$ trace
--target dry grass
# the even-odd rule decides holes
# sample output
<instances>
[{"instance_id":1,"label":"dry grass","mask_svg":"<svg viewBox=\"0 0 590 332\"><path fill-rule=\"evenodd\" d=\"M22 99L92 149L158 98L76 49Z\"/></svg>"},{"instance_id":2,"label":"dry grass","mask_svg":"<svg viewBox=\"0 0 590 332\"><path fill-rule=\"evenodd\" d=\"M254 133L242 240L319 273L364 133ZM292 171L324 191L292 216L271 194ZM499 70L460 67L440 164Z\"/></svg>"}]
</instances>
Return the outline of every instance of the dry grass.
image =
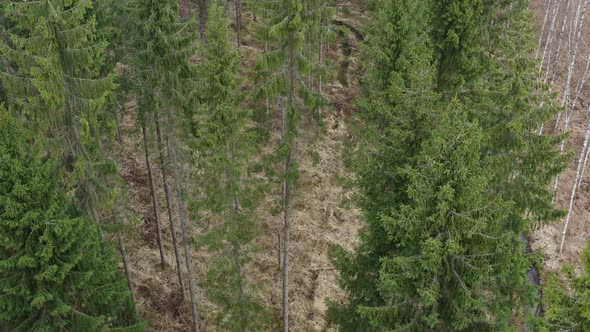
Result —
<instances>
[{"instance_id":1,"label":"dry grass","mask_svg":"<svg viewBox=\"0 0 590 332\"><path fill-rule=\"evenodd\" d=\"M341 86L336 73L330 75L330 82L324 88L328 106L324 110L325 134L318 140L316 136L316 125L305 120L301 124L297 154L301 173L293 204L293 217L291 235L290 295L291 303L291 331L323 331L332 329L326 318L327 300L341 301L345 296L338 286L337 273L329 263L328 250L336 244L350 250L357 244L357 233L361 226L358 210L341 205L353 194L342 187L341 179L354 176L342 165L341 151L343 143L351 136L344 119L354 112L358 85L355 74L358 69L355 56L358 45L354 38L340 37L328 50L327 59L338 65L342 59L342 46L346 38L354 51L346 60L349 64L346 72L348 87ZM137 123L137 104L131 99L120 123L122 136L121 142L115 147L121 166L120 174L128 187L129 215L139 218L127 236L132 275L137 296L139 310L154 331L189 331L191 319L190 306L181 304L167 213L155 146L152 146L152 164L161 211L160 217L166 256L169 266L162 270L156 241L155 220L152 209L140 130ZM272 210L280 196L280 186L272 185L256 212L262 223L262 234L256 241L259 250L254 254L253 261L245 267L245 273L251 283L257 285L265 301L271 309L277 322L271 329L276 330L280 321L281 291L281 275L277 260L278 253L277 234L282 228L282 215L273 215ZM212 319L217 309L206 299L203 289L199 287L198 292L202 331L217 331ZM242 52L243 70L251 70L262 49L255 43L245 27ZM203 280L208 265L213 259L212 253L202 250L192 253L196 280ZM214 217L205 215L196 223L190 223L190 234L196 237L216 222ZM275 122L269 144L262 149L269 154L277 148L279 141L279 127ZM244 80L244 89L249 90L253 88L252 82ZM359 2L346 3L355 11ZM311 157L309 150L316 151L319 160ZM244 16L245 23L253 18L246 12Z\"/></svg>"}]
</instances>

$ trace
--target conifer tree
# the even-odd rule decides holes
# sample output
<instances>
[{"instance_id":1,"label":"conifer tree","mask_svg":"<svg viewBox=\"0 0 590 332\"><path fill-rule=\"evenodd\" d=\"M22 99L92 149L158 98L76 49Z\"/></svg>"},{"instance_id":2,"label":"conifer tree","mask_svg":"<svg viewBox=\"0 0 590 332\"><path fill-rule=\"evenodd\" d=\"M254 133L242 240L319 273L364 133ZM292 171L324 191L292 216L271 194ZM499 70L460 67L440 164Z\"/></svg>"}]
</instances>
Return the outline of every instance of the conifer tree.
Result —
<instances>
[{"instance_id":1,"label":"conifer tree","mask_svg":"<svg viewBox=\"0 0 590 332\"><path fill-rule=\"evenodd\" d=\"M433 26L433 39L436 52L438 67L438 88L445 92L448 90L453 91L476 77L483 64L482 20L484 15L484 0L444 0L442 1L434 1L434 10L432 14Z\"/></svg>"},{"instance_id":2,"label":"conifer tree","mask_svg":"<svg viewBox=\"0 0 590 332\"><path fill-rule=\"evenodd\" d=\"M178 136L184 134L179 129L181 119L190 95L190 84L194 71L188 60L194 52L195 35L191 30L191 21L180 20L178 1L170 0L163 1L137 0L132 2L137 14L137 21L134 45L134 66L139 77L138 92L146 111L153 112L158 138L158 145L161 155L161 165L164 176L171 171L174 185L173 191L169 191L168 183L165 183L168 207L170 212L170 194L174 192L178 205L178 212L188 278L188 284L193 320L193 328L195 332L199 331L199 318L196 293L196 286L192 263L192 257L187 230L188 218L185 209L182 184L184 180L181 173L180 160L178 153ZM181 269L177 253L177 269ZM170 218L171 228L174 221ZM164 165L171 165L170 169Z\"/></svg>"},{"instance_id":3,"label":"conifer tree","mask_svg":"<svg viewBox=\"0 0 590 332\"><path fill-rule=\"evenodd\" d=\"M365 47L367 100L363 105L364 143L371 148L359 153L357 168L360 190L360 202L368 227L362 234L361 248L351 254L338 249L334 253L334 262L340 272L342 286L349 292L349 303L331 306L331 314L343 330L366 331L385 329L446 330L506 330L514 313L531 300L532 290L525 277L531 262L518 238L521 233L530 230L535 222L546 222L556 215L547 186L553 174L561 169L562 163L555 151L556 138L536 135L536 130L551 113L551 109L536 110L536 98L541 92L534 66L527 55L517 56L516 46L529 52L526 1L515 3L503 52L512 55L495 58L499 71L477 72L470 84L475 90L460 94L462 101L439 98L435 93L434 77L440 79L440 72L433 59L438 57L437 48L433 53L428 35L429 1L403 1L394 3L384 2L376 7L375 22ZM495 87L480 77L494 76ZM467 75L455 82L465 82Z\"/></svg>"},{"instance_id":4,"label":"conifer tree","mask_svg":"<svg viewBox=\"0 0 590 332\"><path fill-rule=\"evenodd\" d=\"M205 201L202 205L208 207L222 219L220 225L202 238L203 244L217 251L217 257L208 270L205 286L206 291L211 301L219 306L218 322L222 328L232 331L263 330L266 323L264 306L252 286L248 281L245 265L249 260L249 250L252 246L251 242L260 231L254 216L255 200L256 192L249 179L245 178L247 162L256 150L256 143L251 134L246 131L246 126L250 117L250 111L240 108L239 82L236 77L240 58L230 43L228 23L224 16L223 8L214 2L209 8L206 32L207 43L203 50L203 61L200 67L199 76L203 81L198 96L201 102L201 112L198 116L202 128L199 133L203 155L203 194Z\"/></svg>"},{"instance_id":5,"label":"conifer tree","mask_svg":"<svg viewBox=\"0 0 590 332\"><path fill-rule=\"evenodd\" d=\"M96 21L92 13L92 2L88 0L78 0L65 3L61 1L23 2L6 1L1 4L3 11L13 28L6 32L7 38L0 40L0 52L9 65L0 75L10 96L8 103L9 109L28 119L30 123L41 130L49 139L50 147L62 154L62 160L71 174L67 186L76 189L79 203L98 222L96 212L106 194L100 194L103 184L94 182L101 171L112 170L100 156L99 147L100 133L106 123L102 121L100 112L102 106L114 87L112 73L103 74L106 42L96 39Z\"/></svg>"},{"instance_id":6,"label":"conifer tree","mask_svg":"<svg viewBox=\"0 0 590 332\"><path fill-rule=\"evenodd\" d=\"M562 281L558 275L551 275L544 290L545 315L538 323L537 329L544 332L549 331L585 331L590 330L590 245L582 252L582 274L577 276L572 266L564 266L563 271L566 279Z\"/></svg>"},{"instance_id":7,"label":"conifer tree","mask_svg":"<svg viewBox=\"0 0 590 332\"><path fill-rule=\"evenodd\" d=\"M51 0L35 2L20 2L8 1L0 3L0 7L8 22L4 37L0 41L0 55L7 63L0 75L9 96L7 103L9 110L27 120L28 124L48 137L48 149L58 155L65 172L62 190L75 192L75 202L80 210L91 216L102 232L102 211L108 210L115 190L105 179L116 175L117 168L115 163L104 158L101 149L101 140L112 133L113 120L103 106L114 88L114 75L105 61L106 42L97 37L96 20L93 9L93 3L89 0L58 1ZM119 247L124 248L123 237L118 235Z\"/></svg>"},{"instance_id":8,"label":"conifer tree","mask_svg":"<svg viewBox=\"0 0 590 332\"><path fill-rule=\"evenodd\" d=\"M306 86L303 79L307 73L313 69L313 63L305 54L304 49L305 41L319 22L319 12L310 7L309 3L299 0L289 0L276 2L254 1L253 5L257 10L269 15L263 28L271 43L275 43L278 47L265 53L259 66L264 74L273 78L259 90L262 95L272 98L278 98L281 109L282 135L281 146L278 153L283 162L282 187L282 200L284 221L283 226L283 246L282 261L283 283L283 331L289 331L289 260L290 228L292 217L292 200L295 193L295 186L298 176L296 143L297 139L298 121L305 106L314 110L320 105L321 99Z\"/></svg>"},{"instance_id":9,"label":"conifer tree","mask_svg":"<svg viewBox=\"0 0 590 332\"><path fill-rule=\"evenodd\" d=\"M561 214L552 203L553 194L548 188L550 180L566 167L569 156L563 156L555 149L562 137L538 133L538 129L555 115L557 108L555 103L546 93L546 89L537 70L537 63L533 56L535 44L531 13L528 8L529 0L519 0L512 3L509 10L505 7L504 20L499 22L498 35L490 47L488 58L489 66L481 75L471 91L464 94L467 106L473 110L471 117L477 119L486 136L481 152L494 164L493 193L501 194L505 199L513 201L521 216L526 216L535 226L553 220Z\"/></svg>"},{"instance_id":10,"label":"conifer tree","mask_svg":"<svg viewBox=\"0 0 590 332\"><path fill-rule=\"evenodd\" d=\"M77 211L60 188L61 175L55 159L51 154L41 152L45 146L34 140L31 135L6 112L0 110L0 176L3 180L0 189L0 322L6 322L13 331L103 331L109 328L116 328L126 331L143 331L143 323L137 323L132 303L123 278L119 273L113 252L101 243L96 225Z\"/></svg>"}]
</instances>

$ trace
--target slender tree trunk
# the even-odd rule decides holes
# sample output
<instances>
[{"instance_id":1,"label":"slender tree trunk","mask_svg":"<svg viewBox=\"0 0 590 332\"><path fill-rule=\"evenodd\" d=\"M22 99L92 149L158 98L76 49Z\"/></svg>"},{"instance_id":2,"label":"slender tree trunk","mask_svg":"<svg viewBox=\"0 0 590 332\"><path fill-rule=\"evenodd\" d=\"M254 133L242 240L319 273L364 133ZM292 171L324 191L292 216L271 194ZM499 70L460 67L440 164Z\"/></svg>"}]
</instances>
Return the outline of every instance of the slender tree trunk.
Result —
<instances>
[{"instance_id":1,"label":"slender tree trunk","mask_svg":"<svg viewBox=\"0 0 590 332\"><path fill-rule=\"evenodd\" d=\"M269 98L268 93L265 93L265 98L266 116L266 120L270 119L270 102ZM265 32L264 39L264 53L267 53L269 49L268 35ZM266 10L263 10L263 22L267 21L266 20Z\"/></svg>"},{"instance_id":2,"label":"slender tree trunk","mask_svg":"<svg viewBox=\"0 0 590 332\"><path fill-rule=\"evenodd\" d=\"M579 3L577 19L575 25L575 39L573 47L573 53L569 62L565 88L562 103L562 107L565 107L566 111L566 115L563 132L565 132L569 129L569 125L573 112L573 106L570 102L571 85L571 81L573 77L573 71L575 64L580 40L585 17L586 10L589 0L585 0ZM554 182L553 191L557 192L560 176L556 175ZM558 113L555 125L555 129L558 129L561 116L563 112L562 111ZM562 139L560 146L560 152L563 152L565 145L565 140ZM563 245L563 239L566 234L563 234L561 248ZM576 188L577 184L574 184L574 193ZM568 214L568 219L565 223L569 222L569 211Z\"/></svg>"},{"instance_id":3,"label":"slender tree trunk","mask_svg":"<svg viewBox=\"0 0 590 332\"><path fill-rule=\"evenodd\" d=\"M284 223L283 236L284 240L283 249L283 324L283 331L288 332L289 328L289 255L289 244L290 230L291 214L290 207L291 191L290 185L288 180L284 180L283 183L284 216ZM285 173L288 174L290 166L292 152L289 152L288 160L285 164Z\"/></svg>"},{"instance_id":4,"label":"slender tree trunk","mask_svg":"<svg viewBox=\"0 0 590 332\"><path fill-rule=\"evenodd\" d=\"M168 162L164 151L165 148L162 137L158 112L155 112L155 120L159 154L161 171L163 179L163 184L165 195L171 233L177 269L179 284L182 296L182 301L185 302L186 298L185 294L186 292L182 276L182 266L179 247L176 235L177 234L175 224L173 211L167 176L168 172Z\"/></svg>"},{"instance_id":5,"label":"slender tree trunk","mask_svg":"<svg viewBox=\"0 0 590 332\"><path fill-rule=\"evenodd\" d=\"M543 23L541 28L541 32L539 38L537 50L535 56L536 57L538 57L541 48L544 35L549 16L549 14L551 10L551 0L547 0L546 2L545 9L545 14ZM555 4L557 1L552 2Z\"/></svg>"},{"instance_id":6,"label":"slender tree trunk","mask_svg":"<svg viewBox=\"0 0 590 332\"><path fill-rule=\"evenodd\" d=\"M549 30L546 43L543 51L541 60L540 65L542 69L542 67L546 57L548 49L550 49L550 45L552 44L553 37L555 33L555 25L559 11L559 4L558 0L554 0L553 12L552 13L551 17L551 21Z\"/></svg>"},{"instance_id":7,"label":"slender tree trunk","mask_svg":"<svg viewBox=\"0 0 590 332\"><path fill-rule=\"evenodd\" d=\"M135 292L133 287L132 278L130 273L130 269L128 260L128 256L126 251L126 247L122 236L120 232L117 232L117 236L119 247L120 253L121 253L125 272L128 284L128 288L130 292L130 296L133 304L134 309L135 308L136 300Z\"/></svg>"},{"instance_id":8,"label":"slender tree trunk","mask_svg":"<svg viewBox=\"0 0 590 332\"><path fill-rule=\"evenodd\" d=\"M321 98L322 96L322 86L323 88L322 81L323 59L323 35L322 30L320 27L319 38L320 36L319 45L319 50L318 61L319 65L318 74L318 91ZM318 109L318 135L320 131L320 126L322 119L322 107L321 103Z\"/></svg>"},{"instance_id":9,"label":"slender tree trunk","mask_svg":"<svg viewBox=\"0 0 590 332\"><path fill-rule=\"evenodd\" d=\"M230 173L229 166L226 166L224 175L226 183L229 188L229 192L228 194L233 196L230 204L228 208L228 215L230 223L237 227L239 222L236 215L240 209L239 199L235 196L234 185L240 182L240 178L233 178ZM241 249L239 241L235 239L231 239L232 249L232 254L235 264L238 281L238 296L241 303L244 297L243 279L243 275L241 261ZM235 163L235 156L233 144L231 142L227 147L226 152L227 156L231 163ZM240 305L240 326L242 332L246 332L246 319L243 314L243 309Z\"/></svg>"},{"instance_id":10,"label":"slender tree trunk","mask_svg":"<svg viewBox=\"0 0 590 332\"><path fill-rule=\"evenodd\" d=\"M187 268L189 288L189 293L191 301L191 306L193 318L193 326L194 332L199 332L199 317L197 305L196 288L192 265L192 255L189 243L186 225L187 219L182 193L181 178L178 160L176 153L176 146L173 137L168 136L166 137L168 144L168 149L171 159L172 169L179 211L182 240L185 254L185 261Z\"/></svg>"},{"instance_id":11,"label":"slender tree trunk","mask_svg":"<svg viewBox=\"0 0 590 332\"><path fill-rule=\"evenodd\" d=\"M235 1L236 13L236 30L237 44L238 50L241 46L241 37L242 17L242 0L233 0Z\"/></svg>"},{"instance_id":12,"label":"slender tree trunk","mask_svg":"<svg viewBox=\"0 0 590 332\"><path fill-rule=\"evenodd\" d=\"M576 19L576 23L574 27L575 33L575 41L573 47L573 53L568 64L567 71L567 75L563 99L562 100L562 107L566 107L566 119L565 124L564 131L568 129L569 125L569 114L572 108L570 104L571 85L573 77L573 72L577 57L577 53L579 45L581 38L582 29L585 17L585 12L588 4L588 0L584 0L583 3L581 2L578 7L578 12L583 5L581 14L577 14L580 16ZM559 112L555 125L555 129L557 129L559 125L561 116L563 112Z\"/></svg>"},{"instance_id":13,"label":"slender tree trunk","mask_svg":"<svg viewBox=\"0 0 590 332\"><path fill-rule=\"evenodd\" d=\"M201 39L201 40L206 41L206 34L205 36L207 21L207 0L197 0L197 4L199 13L199 31Z\"/></svg>"},{"instance_id":14,"label":"slender tree trunk","mask_svg":"<svg viewBox=\"0 0 590 332\"><path fill-rule=\"evenodd\" d=\"M118 230L116 234L119 247L120 255L121 253L125 274L127 279L128 287L132 304L134 311L136 311L136 297L134 289L131 275L130 270L130 266L126 249L125 242L120 230ZM113 223L116 225L120 225L120 222L116 210L114 206L111 211L112 213Z\"/></svg>"},{"instance_id":15,"label":"slender tree trunk","mask_svg":"<svg viewBox=\"0 0 590 332\"><path fill-rule=\"evenodd\" d=\"M294 123L290 122L294 119L290 119L288 113L293 111L295 103L296 67L295 49L292 42L288 50L289 95L287 107L283 107L283 142L288 145L288 154L284 166L283 193L284 224L283 235L284 240L283 263L283 331L288 332L289 328L289 255L290 233L291 215L292 179L290 179L292 165L294 161L295 142ZM289 38L295 39L295 35Z\"/></svg>"},{"instance_id":16,"label":"slender tree trunk","mask_svg":"<svg viewBox=\"0 0 590 332\"><path fill-rule=\"evenodd\" d=\"M146 115L143 111L141 115L140 113L144 148L144 152L146 164L150 185L150 195L151 195L153 211L157 229L157 238L160 256L161 264L162 269L165 269L166 263L162 240L162 235L160 219L160 209L158 200L156 196L154 181L151 164L149 156L149 151L147 134L145 114Z\"/></svg>"},{"instance_id":17,"label":"slender tree trunk","mask_svg":"<svg viewBox=\"0 0 590 332\"><path fill-rule=\"evenodd\" d=\"M590 121L589 119L583 146L578 161L576 173L576 177L571 191L569 203L568 210L565 221L561 236L560 246L559 251L560 255L562 253L565 242L566 235L570 219L577 190L578 186L581 182L580 176L588 145L590 138Z\"/></svg>"}]
</instances>

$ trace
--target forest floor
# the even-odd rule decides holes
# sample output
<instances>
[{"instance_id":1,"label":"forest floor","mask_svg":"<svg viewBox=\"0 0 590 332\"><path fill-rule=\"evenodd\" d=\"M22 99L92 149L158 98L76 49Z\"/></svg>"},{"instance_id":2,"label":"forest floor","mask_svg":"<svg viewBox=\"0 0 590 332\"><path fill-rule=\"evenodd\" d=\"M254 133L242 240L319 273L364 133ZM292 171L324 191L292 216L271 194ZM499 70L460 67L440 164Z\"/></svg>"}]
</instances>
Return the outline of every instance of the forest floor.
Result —
<instances>
[{"instance_id":1,"label":"forest floor","mask_svg":"<svg viewBox=\"0 0 590 332\"><path fill-rule=\"evenodd\" d=\"M345 295L339 288L337 274L329 260L329 249L337 244L351 251L358 242L358 232L361 226L359 211L348 203L354 194L345 185L354 175L343 165L342 156L343 145L354 135L347 125L346 118L354 111L359 90L356 72L359 41L354 32L338 34L326 51L326 59L339 69L330 75L324 89L326 104L322 116L324 124L321 136L317 137L317 124L304 115L301 122L297 148L300 175L293 203L293 217L291 230L290 283L290 323L292 331L329 331L333 328L326 318L327 300L342 301ZM136 101L132 99L128 103L119 124L121 139L117 147L121 168L120 173L128 188L131 228L127 233L131 268L140 313L148 322L152 331L190 331L190 306L181 304L161 175L156 154L152 154L152 171L156 180L156 189L160 202L160 218L168 266L161 270L154 214L152 210L149 183L138 122ZM278 261L278 234L282 233L282 214L274 211L280 196L280 185L274 183L256 212L262 224L262 234L257 240L257 249L252 260L245 268L245 274L256 287L271 310L272 319L279 324L282 296L282 276ZM243 42L241 49L243 68L252 68L264 48L251 42L250 23L253 19L246 9L244 16ZM337 19L358 29L358 18L365 15L358 1L339 1ZM212 321L217 309L206 298L202 288L198 288L199 305L202 331L217 331ZM212 259L212 254L203 249L192 253L197 283L204 278L208 264ZM262 148L264 153L272 153L279 145L279 122L270 123L270 142ZM197 237L212 222L203 214L197 223L190 223L190 234ZM152 132L152 151L156 151ZM252 83L245 81L245 90ZM278 330L278 326L273 326L271 330Z\"/></svg>"},{"instance_id":2,"label":"forest floor","mask_svg":"<svg viewBox=\"0 0 590 332\"><path fill-rule=\"evenodd\" d=\"M532 248L541 250L545 255L546 259L544 263L545 272L559 272L564 263L571 264L579 271L581 266L580 259L581 252L586 247L590 231L590 173L586 172L576 195L568 228L563 252L559 254L559 249L565 218L554 222L536 231L532 237ZM586 84L582 90L578 101L574 106L574 113L571 121L569 135L566 142L566 152L573 153L571 162L568 168L560 177L556 202L558 206L564 210L568 208L573 184L575 180L579 155L581 151L588 123L590 100L590 87ZM580 47L574 70L572 84L574 88L581 81L584 74L587 60L590 55L590 23L587 16L583 27ZM557 70L552 90L558 93L558 101L561 102L565 84L567 80L567 67L570 60L570 53L569 46L564 42L566 50L562 55ZM531 3L539 33L544 20L546 0L533 0ZM569 10L567 11L570 18L574 16L580 0L573 0ZM563 19L563 13L559 18ZM562 22L558 19L558 25ZM544 41L542 47L546 46Z\"/></svg>"},{"instance_id":3,"label":"forest floor","mask_svg":"<svg viewBox=\"0 0 590 332\"><path fill-rule=\"evenodd\" d=\"M293 204L294 209L291 233L290 297L291 331L331 331L333 326L326 318L327 300L338 301L346 300L338 285L337 273L331 265L328 252L333 245L340 245L351 251L358 243L358 233L362 226L360 211L346 203L354 194L344 184L354 175L343 165L342 151L344 144L354 136L346 121L354 114L359 93L358 70L358 36L351 32L337 35L327 51L326 58L336 70L330 74L324 92L327 104L323 113L324 128L321 138L316 137L316 124L303 118L298 145L298 159L301 173ZM181 303L161 178L156 157L151 161L160 202L162 230L169 267L162 270L159 263L154 216L150 204L149 183L137 120L136 102L130 99L120 123L121 140L117 147L121 164L121 176L128 186L128 192L132 230L128 232L128 245L131 266L140 312L154 331L190 331L190 307ZM280 322L281 296L281 274L278 261L278 236L282 229L282 214L273 213L280 195L280 187L276 183L263 200L257 213L262 225L262 234L257 241L257 251L245 270L250 282L256 285L271 310L275 321ZM563 221L559 220L536 231L531 238L533 248L542 250L546 255L545 272L557 272L564 263L571 263L579 268L580 254L586 243L590 228L586 222L590 217L590 174L583 182L578 192L563 254L559 255L558 250ZM569 168L561 177L557 199L558 206L566 208L569 201L569 194L575 177L577 157L585 134L590 93L584 88L571 124L572 129L566 145L575 155ZM360 0L338 2L339 8L337 19L360 30L359 18L367 17ZM244 68L251 67L264 48L250 42L249 24L253 19L245 10L244 42L241 49ZM207 302L203 288L198 288L203 331L217 331L212 323L216 308ZM197 282L203 279L212 254L203 249L192 253ZM581 79L587 58L590 54L587 44L583 43L573 82ZM545 0L532 0L531 4L539 29L543 21ZM274 122L270 142L262 150L269 153L276 149L279 139L279 125ZM563 59L553 91L562 91L565 80L567 60ZM190 232L195 236L201 233L209 222L205 214L197 223L191 223ZM590 22L586 22L582 40L590 42Z\"/></svg>"}]
</instances>

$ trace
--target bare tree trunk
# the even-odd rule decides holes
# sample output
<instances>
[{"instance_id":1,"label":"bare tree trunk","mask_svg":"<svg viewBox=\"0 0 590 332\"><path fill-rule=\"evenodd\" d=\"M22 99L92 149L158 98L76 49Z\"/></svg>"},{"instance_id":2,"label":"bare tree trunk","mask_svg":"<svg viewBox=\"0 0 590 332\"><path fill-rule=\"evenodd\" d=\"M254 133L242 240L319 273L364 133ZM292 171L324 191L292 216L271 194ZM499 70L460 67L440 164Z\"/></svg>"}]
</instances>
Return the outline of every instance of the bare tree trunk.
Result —
<instances>
[{"instance_id":1,"label":"bare tree trunk","mask_svg":"<svg viewBox=\"0 0 590 332\"><path fill-rule=\"evenodd\" d=\"M122 236L119 231L118 233L117 231L117 236L119 247L120 253L121 253L125 272L128 284L128 288L130 292L130 296L133 304L134 309L135 308L136 298L129 267L128 256L126 250L125 244Z\"/></svg>"},{"instance_id":2,"label":"bare tree trunk","mask_svg":"<svg viewBox=\"0 0 590 332\"><path fill-rule=\"evenodd\" d=\"M553 37L555 33L555 25L559 11L559 4L558 0L554 0L553 13L552 11L550 27L547 38L543 52L540 64L541 68L542 68L547 52L551 45L553 40Z\"/></svg>"},{"instance_id":3,"label":"bare tree trunk","mask_svg":"<svg viewBox=\"0 0 590 332\"><path fill-rule=\"evenodd\" d=\"M206 34L205 36L207 21L207 5L206 0L197 0L197 4L199 12L199 31L201 39L201 40L206 41Z\"/></svg>"},{"instance_id":4,"label":"bare tree trunk","mask_svg":"<svg viewBox=\"0 0 590 332\"><path fill-rule=\"evenodd\" d=\"M551 0L547 0L546 2L545 9L545 14L543 23L541 28L541 32L539 38L537 50L535 56L536 57L540 56L539 55L539 51L540 51L544 35L549 16L549 12L551 11ZM557 0L553 0L553 4L556 5Z\"/></svg>"},{"instance_id":5,"label":"bare tree trunk","mask_svg":"<svg viewBox=\"0 0 590 332\"><path fill-rule=\"evenodd\" d=\"M277 231L277 244L278 264L278 269L280 272L281 268L281 236L280 231Z\"/></svg>"},{"instance_id":6,"label":"bare tree trunk","mask_svg":"<svg viewBox=\"0 0 590 332\"><path fill-rule=\"evenodd\" d=\"M193 318L193 326L194 332L199 332L199 317L197 305L196 288L192 265L192 255L189 243L186 226L187 220L182 193L182 187L180 181L182 181L176 152L175 142L173 137L168 136L166 137L168 144L168 149L171 159L172 168L176 194L178 203L182 239L185 255L185 261L187 268L189 288L189 293L191 301L191 306Z\"/></svg>"},{"instance_id":7,"label":"bare tree trunk","mask_svg":"<svg viewBox=\"0 0 590 332\"><path fill-rule=\"evenodd\" d=\"M585 12L588 4L588 0L584 0L583 3L581 2L578 7L578 13L583 5L581 14L577 17L575 27L574 25L575 35L575 42L573 46L573 53L571 56L567 69L567 75L566 82L563 99L562 100L562 107L566 107L566 119L564 129L564 131L568 129L571 109L570 103L571 85L573 77L573 72L577 57L577 53L579 45L581 38L582 29L585 17ZM555 129L557 129L559 125L560 119L563 112L559 112L555 125Z\"/></svg>"},{"instance_id":8,"label":"bare tree trunk","mask_svg":"<svg viewBox=\"0 0 590 332\"><path fill-rule=\"evenodd\" d=\"M283 183L284 217L284 224L283 235L284 241L283 250L283 324L283 331L288 332L289 328L289 288L289 243L291 215L290 207L291 191L289 181L285 179ZM289 152L288 160L285 164L285 172L288 174L290 168L292 152Z\"/></svg>"},{"instance_id":9,"label":"bare tree trunk","mask_svg":"<svg viewBox=\"0 0 590 332\"><path fill-rule=\"evenodd\" d=\"M124 269L128 284L128 287L132 304L134 311L136 310L136 297L133 285L128 257L124 240L120 230L118 230L116 234L120 253L122 257ZM113 223L116 225L120 225L120 222L116 210L114 206L111 211L112 213Z\"/></svg>"},{"instance_id":10,"label":"bare tree trunk","mask_svg":"<svg viewBox=\"0 0 590 332\"><path fill-rule=\"evenodd\" d=\"M170 228L174 250L179 284L182 296L182 300L184 303L186 299L185 292L186 294L182 276L182 266L177 238L172 205L171 200L168 183L167 173L168 171L167 167L168 163L164 151L165 147L163 143L160 125L159 115L155 111L155 120L156 128L161 171L163 179L163 183L169 219Z\"/></svg>"},{"instance_id":11,"label":"bare tree trunk","mask_svg":"<svg viewBox=\"0 0 590 332\"><path fill-rule=\"evenodd\" d=\"M289 92L288 103L287 107L282 107L283 127L283 142L288 145L288 153L284 168L283 191L284 224L283 235L284 240L283 253L283 331L288 332L289 328L289 253L290 235L291 213L291 203L292 189L290 176L292 165L294 161L295 141L295 135L292 131L295 124L291 123L288 114L295 105L295 101L296 69L295 47L291 45L288 50Z\"/></svg>"},{"instance_id":12,"label":"bare tree trunk","mask_svg":"<svg viewBox=\"0 0 590 332\"><path fill-rule=\"evenodd\" d=\"M229 187L229 195L233 196L227 212L228 212L229 222L235 226L238 226L238 220L236 215L240 209L240 205L239 200L234 189L234 185L240 181L240 177L236 178L230 178L231 176L230 171L228 166L226 166L224 171L225 171L224 177L227 185L226 188ZM241 302L245 296L243 285L243 275L241 261L241 249L239 241L234 238L231 242L232 244L232 254L236 268L236 270L238 281L238 295ZM229 160L233 163L235 163L234 143L232 142L227 144L226 153ZM246 332L246 318L244 315L242 306L240 306L240 326L242 332Z\"/></svg>"},{"instance_id":13,"label":"bare tree trunk","mask_svg":"<svg viewBox=\"0 0 590 332\"><path fill-rule=\"evenodd\" d=\"M162 240L162 234L160 220L160 207L156 195L153 175L149 155L148 140L147 136L146 121L145 117L146 115L143 111L141 115L140 113L143 138L144 152L145 156L146 164L150 185L150 194L152 199L152 203L153 211L157 229L157 238L160 256L161 264L162 269L165 269L166 263Z\"/></svg>"},{"instance_id":14,"label":"bare tree trunk","mask_svg":"<svg viewBox=\"0 0 590 332\"><path fill-rule=\"evenodd\" d=\"M322 31L320 31L320 39L319 52L319 56L318 63L319 61L318 80L318 90L321 97L322 94L322 80L323 60L323 38ZM321 104L318 108L318 121L321 121L322 109L322 108Z\"/></svg>"},{"instance_id":15,"label":"bare tree trunk","mask_svg":"<svg viewBox=\"0 0 590 332\"><path fill-rule=\"evenodd\" d=\"M576 193L578 186L581 182L580 176L583 163L585 159L586 151L588 147L588 143L590 139L590 120L589 120L583 145L582 150L579 157L578 162L576 173L576 177L571 191L568 209L567 215L565 221L563 230L561 236L560 246L559 253L561 254L563 250L566 235L572 211L573 207L573 203L575 199Z\"/></svg>"},{"instance_id":16,"label":"bare tree trunk","mask_svg":"<svg viewBox=\"0 0 590 332\"><path fill-rule=\"evenodd\" d=\"M573 77L573 71L575 64L578 49L585 17L586 10L589 0L585 0L579 3L578 10L578 16L575 25L575 40L573 48L573 53L569 62L566 82L564 94L561 106L566 108L566 117L563 132L565 132L569 129L569 125L573 112L573 106L570 102L571 85L571 81ZM553 191L557 192L560 176L556 175L554 182ZM559 112L556 120L555 127L556 131L559 125L560 119L563 112ZM562 139L560 146L560 152L563 152L565 144L565 140ZM574 193L576 188L577 184L574 184ZM563 239L562 241L561 248L563 245ZM569 220L568 218L566 225ZM564 234L562 238L566 235Z\"/></svg>"},{"instance_id":17,"label":"bare tree trunk","mask_svg":"<svg viewBox=\"0 0 590 332\"><path fill-rule=\"evenodd\" d=\"M235 1L236 13L236 28L237 44L238 50L241 46L241 37L242 17L242 0L233 0Z\"/></svg>"}]
</instances>

